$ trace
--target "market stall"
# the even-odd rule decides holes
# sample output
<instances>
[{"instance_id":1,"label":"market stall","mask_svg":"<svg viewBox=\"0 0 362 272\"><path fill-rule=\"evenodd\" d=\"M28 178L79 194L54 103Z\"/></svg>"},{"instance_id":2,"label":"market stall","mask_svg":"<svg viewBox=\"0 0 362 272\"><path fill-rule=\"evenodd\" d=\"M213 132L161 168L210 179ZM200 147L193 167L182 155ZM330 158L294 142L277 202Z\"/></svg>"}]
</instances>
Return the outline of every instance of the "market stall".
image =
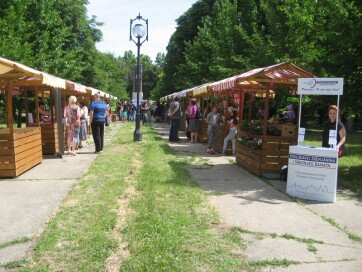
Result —
<instances>
[{"instance_id":1,"label":"market stall","mask_svg":"<svg viewBox=\"0 0 362 272\"><path fill-rule=\"evenodd\" d=\"M206 122L206 118L210 110L213 103L213 93L211 92L210 85L212 83L207 83L196 87L192 89L192 96L197 99L197 104L201 113L202 118L198 121L197 129L198 129L197 133L197 137L199 142L207 142L208 140L208 134L207 130L208 126Z\"/></svg>"},{"instance_id":2,"label":"market stall","mask_svg":"<svg viewBox=\"0 0 362 272\"><path fill-rule=\"evenodd\" d=\"M12 99L14 86L20 87L29 86L47 86L55 88L65 88L65 81L59 78L53 76L33 69L18 63L0 57L0 85L5 88L6 98L6 128L0 129L0 177L16 177L29 169L42 162L42 153L41 130L40 126L29 126L25 128L14 128L13 119L13 106ZM36 106L36 117L39 113L39 110ZM38 87L34 87L36 92Z\"/></svg>"},{"instance_id":3,"label":"market stall","mask_svg":"<svg viewBox=\"0 0 362 272\"><path fill-rule=\"evenodd\" d=\"M265 173L280 173L283 165L287 164L288 158L289 146L296 143L297 138L296 124L290 120L282 118L279 119L269 116L269 103L279 89L289 90L290 94L295 94L297 87L297 79L305 77L315 77L314 75L292 63L282 63L276 65L255 69L239 75L228 78L218 82L213 83L211 87L213 93L219 96L233 97L239 101L238 113L241 126L238 135L236 158L237 163L257 175L261 175ZM261 107L255 111L253 107L258 99L262 102ZM247 117L244 111L246 99L249 105ZM220 132L219 137L225 136ZM226 126L223 131L227 130Z\"/></svg>"}]
</instances>

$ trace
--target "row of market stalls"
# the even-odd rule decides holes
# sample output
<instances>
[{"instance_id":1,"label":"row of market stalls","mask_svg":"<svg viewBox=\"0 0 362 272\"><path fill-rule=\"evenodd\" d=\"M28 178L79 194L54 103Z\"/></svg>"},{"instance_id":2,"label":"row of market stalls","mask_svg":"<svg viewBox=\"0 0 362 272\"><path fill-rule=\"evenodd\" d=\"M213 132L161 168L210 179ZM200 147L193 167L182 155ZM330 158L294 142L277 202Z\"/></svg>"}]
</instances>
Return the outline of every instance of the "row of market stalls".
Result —
<instances>
[{"instance_id":1,"label":"row of market stalls","mask_svg":"<svg viewBox=\"0 0 362 272\"><path fill-rule=\"evenodd\" d=\"M293 108L285 101L286 110L283 114L271 113L270 101L276 97L279 92L287 92L291 95L296 95L298 78L307 78L316 77L311 73L289 62L279 64L255 69L215 82L208 83L171 94L161 98L161 101L172 101L173 97L179 96L183 110L187 108L189 97L197 98L197 104L202 113L202 120L199 120L198 131L198 140L204 142L208 140L206 117L213 105L219 105L219 112L222 116L215 142L214 149L218 152L222 152L223 139L227 136L229 129L227 122L233 111L237 111L240 126L238 132L236 159L237 163L257 175L261 175L265 173L280 173L282 166L288 163L289 146L297 143L297 120ZM180 130L186 130L185 115L181 123ZM231 153L231 144L225 152Z\"/></svg>"},{"instance_id":2,"label":"row of market stalls","mask_svg":"<svg viewBox=\"0 0 362 272\"><path fill-rule=\"evenodd\" d=\"M71 95L77 96L78 100L82 100L88 106L92 98L95 93L100 92L102 99L118 99L111 95L96 89L51 75L31 68L16 62L0 58L0 94L5 96L5 123L0 125L0 177L17 177L29 169L42 162L44 154L57 154L61 156L64 154L64 130L62 122L63 116L63 109L67 102L67 98ZM18 118L25 117L24 123L18 121L16 128L14 125L14 116L15 108L13 96L22 97L23 107L18 114ZM39 102L47 100L49 115L47 121L42 120L40 115Z\"/></svg>"}]
</instances>

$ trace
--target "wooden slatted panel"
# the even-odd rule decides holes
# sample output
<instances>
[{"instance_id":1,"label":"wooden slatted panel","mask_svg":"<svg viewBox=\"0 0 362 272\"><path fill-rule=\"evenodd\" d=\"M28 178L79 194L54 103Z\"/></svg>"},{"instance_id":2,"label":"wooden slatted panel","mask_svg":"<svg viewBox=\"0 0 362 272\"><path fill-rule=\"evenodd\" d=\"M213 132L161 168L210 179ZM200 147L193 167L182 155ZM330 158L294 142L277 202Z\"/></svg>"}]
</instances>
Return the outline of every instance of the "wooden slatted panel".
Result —
<instances>
[{"instance_id":1,"label":"wooden slatted panel","mask_svg":"<svg viewBox=\"0 0 362 272\"><path fill-rule=\"evenodd\" d=\"M241 165L243 167L254 174L259 176L260 175L261 155L261 151L259 150L248 148L238 142L237 143L236 160L237 164Z\"/></svg>"},{"instance_id":2,"label":"wooden slatted panel","mask_svg":"<svg viewBox=\"0 0 362 272\"><path fill-rule=\"evenodd\" d=\"M41 163L42 161L42 156L36 156L38 157L34 157L33 159L22 166L16 169L16 176L18 176L25 172L26 171Z\"/></svg>"},{"instance_id":3,"label":"wooden slatted panel","mask_svg":"<svg viewBox=\"0 0 362 272\"><path fill-rule=\"evenodd\" d=\"M41 163L42 159L41 131L40 128L25 128L21 129L16 129L11 137L7 136L9 140L5 140L4 134L0 134L0 177L15 177L26 171L37 164Z\"/></svg>"},{"instance_id":4,"label":"wooden slatted panel","mask_svg":"<svg viewBox=\"0 0 362 272\"><path fill-rule=\"evenodd\" d=\"M198 122L197 128L198 126L198 141L201 142L208 142L208 134L207 130L208 128L208 124L206 123L206 119L202 120L198 120L197 122Z\"/></svg>"},{"instance_id":5,"label":"wooden slatted panel","mask_svg":"<svg viewBox=\"0 0 362 272\"><path fill-rule=\"evenodd\" d=\"M41 127L42 128L41 135L43 150L43 154L55 154L57 153L59 149L58 140L58 129L57 124L42 124Z\"/></svg>"},{"instance_id":6,"label":"wooden slatted panel","mask_svg":"<svg viewBox=\"0 0 362 272\"><path fill-rule=\"evenodd\" d=\"M237 150L237 163L257 175L260 175L264 173L281 173L281 167L288 163L289 147L291 145L296 145L296 138L277 136L265 136L263 139L263 144L261 150L250 149L238 143ZM246 134L250 137L255 138L262 137L259 135L254 135L241 131L238 133L238 137Z\"/></svg>"}]
</instances>

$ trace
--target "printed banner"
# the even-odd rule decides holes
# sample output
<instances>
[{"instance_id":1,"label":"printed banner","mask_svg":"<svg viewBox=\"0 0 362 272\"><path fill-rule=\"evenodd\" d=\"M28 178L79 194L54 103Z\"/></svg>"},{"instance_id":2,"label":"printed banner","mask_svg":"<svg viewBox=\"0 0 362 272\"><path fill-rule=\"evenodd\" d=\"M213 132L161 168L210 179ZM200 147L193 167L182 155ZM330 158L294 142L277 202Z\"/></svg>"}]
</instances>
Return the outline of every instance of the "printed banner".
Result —
<instances>
[{"instance_id":1,"label":"printed banner","mask_svg":"<svg viewBox=\"0 0 362 272\"><path fill-rule=\"evenodd\" d=\"M287 194L300 198L325 202L335 202L336 198L338 163L338 151L334 149L322 148L317 148L302 146L290 146L289 151L287 190Z\"/></svg>"}]
</instances>

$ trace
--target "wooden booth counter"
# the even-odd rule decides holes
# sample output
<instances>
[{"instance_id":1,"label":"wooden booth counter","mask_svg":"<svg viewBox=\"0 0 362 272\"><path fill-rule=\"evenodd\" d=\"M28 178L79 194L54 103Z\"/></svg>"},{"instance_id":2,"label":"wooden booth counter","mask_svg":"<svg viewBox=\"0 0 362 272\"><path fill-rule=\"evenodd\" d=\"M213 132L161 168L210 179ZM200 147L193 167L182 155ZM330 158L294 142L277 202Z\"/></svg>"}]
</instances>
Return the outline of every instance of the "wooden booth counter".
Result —
<instances>
[{"instance_id":1,"label":"wooden booth counter","mask_svg":"<svg viewBox=\"0 0 362 272\"><path fill-rule=\"evenodd\" d=\"M58 131L58 127L57 123L53 123L55 124L41 124L41 129L42 151L43 154L53 155L59 152Z\"/></svg>"},{"instance_id":2,"label":"wooden booth counter","mask_svg":"<svg viewBox=\"0 0 362 272\"><path fill-rule=\"evenodd\" d=\"M0 129L0 177L16 177L38 164L42 162L42 152L41 131L41 127L34 127L30 128L26 128L14 129L12 134L9 129Z\"/></svg>"},{"instance_id":3,"label":"wooden booth counter","mask_svg":"<svg viewBox=\"0 0 362 272\"><path fill-rule=\"evenodd\" d=\"M262 139L262 144L260 149L246 146L242 144L237 140L236 160L237 163L256 175L260 176L264 173L280 173L283 166L288 164L289 146L297 144L297 137L271 136L265 136L249 133L242 131L238 131L238 138L242 136L247 135L251 139Z\"/></svg>"},{"instance_id":4,"label":"wooden booth counter","mask_svg":"<svg viewBox=\"0 0 362 272\"><path fill-rule=\"evenodd\" d=\"M208 125L206 121L206 119L198 120L197 121L197 137L199 142L208 142Z\"/></svg>"},{"instance_id":5,"label":"wooden booth counter","mask_svg":"<svg viewBox=\"0 0 362 272\"><path fill-rule=\"evenodd\" d=\"M224 139L228 134L229 132L230 126L226 124L219 124L218 127L216 136L214 144L214 150L219 153L221 153L222 152ZM229 141L227 147L227 148L225 151L226 154L232 154L232 146L231 141Z\"/></svg>"},{"instance_id":6,"label":"wooden booth counter","mask_svg":"<svg viewBox=\"0 0 362 272\"><path fill-rule=\"evenodd\" d=\"M53 155L58 153L59 152L58 131L58 127L57 123L40 123L41 133L42 154L47 155ZM30 127L35 128L37 124L29 124L26 126Z\"/></svg>"},{"instance_id":7,"label":"wooden booth counter","mask_svg":"<svg viewBox=\"0 0 362 272\"><path fill-rule=\"evenodd\" d=\"M184 113L180 119L180 123L179 130L187 133L186 118L185 114Z\"/></svg>"}]
</instances>

